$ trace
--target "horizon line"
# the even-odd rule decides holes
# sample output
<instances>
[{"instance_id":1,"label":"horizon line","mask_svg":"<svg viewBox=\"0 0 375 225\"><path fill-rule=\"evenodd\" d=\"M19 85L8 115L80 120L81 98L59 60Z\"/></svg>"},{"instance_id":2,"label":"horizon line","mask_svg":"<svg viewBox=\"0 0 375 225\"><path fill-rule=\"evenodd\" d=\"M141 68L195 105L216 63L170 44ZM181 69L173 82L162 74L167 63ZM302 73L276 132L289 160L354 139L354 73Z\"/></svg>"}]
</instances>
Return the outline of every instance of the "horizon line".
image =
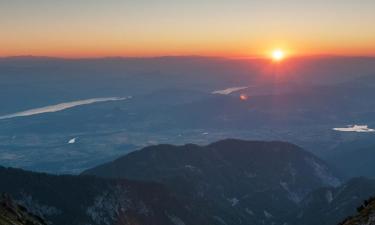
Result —
<instances>
[{"instance_id":1,"label":"horizon line","mask_svg":"<svg viewBox=\"0 0 375 225\"><path fill-rule=\"evenodd\" d=\"M180 55L153 55L155 56L149 55L142 56L120 55L114 55L92 56L68 56L46 55L34 55L30 54L28 55L10 55L0 56L0 59L23 58L39 58L52 59L75 60L86 60L93 59L91 60L100 59L147 59L170 58L212 58L235 59L269 59L270 57L263 55L234 56L212 55L187 54L187 55L182 54ZM287 59L300 58L359 58L375 58L375 54L373 55L368 55L346 54L332 54L326 53L328 54L299 54L291 55L286 57Z\"/></svg>"}]
</instances>

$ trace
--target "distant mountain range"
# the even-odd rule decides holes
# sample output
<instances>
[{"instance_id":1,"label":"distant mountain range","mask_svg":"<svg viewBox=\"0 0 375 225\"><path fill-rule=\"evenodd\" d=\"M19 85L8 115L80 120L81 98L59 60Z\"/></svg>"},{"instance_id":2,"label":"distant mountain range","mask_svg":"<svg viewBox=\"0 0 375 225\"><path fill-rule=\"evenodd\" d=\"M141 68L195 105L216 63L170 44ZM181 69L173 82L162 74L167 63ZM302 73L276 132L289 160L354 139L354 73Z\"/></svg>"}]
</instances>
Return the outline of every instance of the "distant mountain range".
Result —
<instances>
[{"instance_id":1,"label":"distant mountain range","mask_svg":"<svg viewBox=\"0 0 375 225\"><path fill-rule=\"evenodd\" d=\"M32 213L56 225L83 225L87 224L102 225L153 225L187 225L191 224L214 225L262 224L271 225L297 225L336 224L355 212L356 207L375 192L375 181L363 178L354 179L342 184L338 174L323 161L295 145L284 142L268 142L228 139L203 146L189 144L181 146L165 145L152 146L133 152L114 161L86 171L79 176L57 175L43 174L8 168L0 168L0 192L10 193L18 203L23 205Z\"/></svg>"},{"instance_id":2,"label":"distant mountain range","mask_svg":"<svg viewBox=\"0 0 375 225\"><path fill-rule=\"evenodd\" d=\"M340 148L336 148L326 159L331 165L336 167L341 171L348 177L364 176L369 177L375 178L375 166L374 162L375 158L375 144L371 143L368 143L368 146L362 147L358 143L358 147Z\"/></svg>"}]
</instances>

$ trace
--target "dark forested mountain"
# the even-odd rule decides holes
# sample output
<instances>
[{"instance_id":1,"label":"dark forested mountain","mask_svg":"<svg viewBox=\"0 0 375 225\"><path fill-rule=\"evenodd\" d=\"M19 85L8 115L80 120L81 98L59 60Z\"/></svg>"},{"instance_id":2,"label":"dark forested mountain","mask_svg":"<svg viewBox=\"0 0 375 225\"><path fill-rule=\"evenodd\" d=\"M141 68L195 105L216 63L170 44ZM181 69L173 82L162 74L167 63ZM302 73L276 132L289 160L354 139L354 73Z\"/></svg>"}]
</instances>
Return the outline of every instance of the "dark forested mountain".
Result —
<instances>
[{"instance_id":1,"label":"dark forested mountain","mask_svg":"<svg viewBox=\"0 0 375 225\"><path fill-rule=\"evenodd\" d=\"M18 204L24 205L27 211L47 222L59 225L115 225L236 225L240 224L269 225L325 225L336 224L355 212L356 206L375 193L375 181L364 178L357 178L342 184L334 171L320 159L295 145L284 142L245 141L228 139L203 146L190 144L181 146L167 145L151 146L128 154L114 161L86 171L81 176L61 175L51 175L15 169L0 167L0 192L10 193Z\"/></svg>"},{"instance_id":2,"label":"dark forested mountain","mask_svg":"<svg viewBox=\"0 0 375 225\"><path fill-rule=\"evenodd\" d=\"M297 209L299 202L313 189L326 186L336 186L340 184L339 180L325 163L311 154L292 144L281 142L263 142L234 140L230 139L214 143L206 146L188 145L181 146L163 145L151 146L129 154L112 162L84 172L83 175L94 175L102 177L136 179L136 180L161 182L178 194L181 199L187 197L203 204L208 202L214 216L228 224L255 224L283 222L282 218L292 211Z\"/></svg>"},{"instance_id":3,"label":"dark forested mountain","mask_svg":"<svg viewBox=\"0 0 375 225\"><path fill-rule=\"evenodd\" d=\"M28 211L50 222L55 225L84 225L88 224L103 225L167 225L184 224L180 222L184 220L186 224L212 224L213 220L202 213L194 212L188 200L182 203L176 200L170 192L160 184L139 182L123 180L106 180L92 177L60 176L29 172L17 169L13 169L0 167L0 192L10 193L18 203L22 204Z\"/></svg>"}]
</instances>

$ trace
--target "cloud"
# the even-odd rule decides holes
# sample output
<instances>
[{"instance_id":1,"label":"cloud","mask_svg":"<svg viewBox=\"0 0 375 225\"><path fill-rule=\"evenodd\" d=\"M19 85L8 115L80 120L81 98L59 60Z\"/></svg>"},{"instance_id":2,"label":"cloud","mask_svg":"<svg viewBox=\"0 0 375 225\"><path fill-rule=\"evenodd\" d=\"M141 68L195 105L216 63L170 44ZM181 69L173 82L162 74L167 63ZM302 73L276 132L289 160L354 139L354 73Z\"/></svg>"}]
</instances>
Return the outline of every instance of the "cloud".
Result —
<instances>
[{"instance_id":1,"label":"cloud","mask_svg":"<svg viewBox=\"0 0 375 225\"><path fill-rule=\"evenodd\" d=\"M215 94L227 95L232 93L235 92L245 89L249 88L246 86L242 86L240 87L233 87L221 90L217 90L210 93Z\"/></svg>"},{"instance_id":2,"label":"cloud","mask_svg":"<svg viewBox=\"0 0 375 225\"><path fill-rule=\"evenodd\" d=\"M332 129L336 131L347 132L357 132L364 133L375 132L375 129L372 129L367 126L369 125L352 125L354 126L349 126L345 128L334 128Z\"/></svg>"},{"instance_id":3,"label":"cloud","mask_svg":"<svg viewBox=\"0 0 375 225\"><path fill-rule=\"evenodd\" d=\"M128 97L116 97L96 98L88 99L69 102L62 103L54 105L47 106L39 108L32 109L24 111L6 115L2 116L0 116L0 120L9 119L17 117L22 117L29 116L46 113L56 112L83 105L86 105L100 102L115 101L119 101L129 99L132 97L130 96Z\"/></svg>"}]
</instances>

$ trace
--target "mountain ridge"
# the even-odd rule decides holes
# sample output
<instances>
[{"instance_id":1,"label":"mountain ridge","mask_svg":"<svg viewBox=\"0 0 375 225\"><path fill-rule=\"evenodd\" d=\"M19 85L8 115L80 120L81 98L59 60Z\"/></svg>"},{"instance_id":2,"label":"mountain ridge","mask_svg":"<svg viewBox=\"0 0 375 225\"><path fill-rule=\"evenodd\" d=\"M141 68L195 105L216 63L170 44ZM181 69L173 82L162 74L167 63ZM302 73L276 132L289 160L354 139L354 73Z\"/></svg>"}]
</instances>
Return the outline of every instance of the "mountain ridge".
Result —
<instances>
[{"instance_id":1,"label":"mountain ridge","mask_svg":"<svg viewBox=\"0 0 375 225\"><path fill-rule=\"evenodd\" d=\"M373 194L375 187L375 180L363 178L355 178L343 184L339 180L324 162L310 153L291 143L275 141L251 141L232 139L226 139L203 146L192 144L177 146L166 144L150 146L126 155L110 163L120 163L122 167L113 167L119 173L104 177L105 173L99 175L95 173L96 168L78 176L68 175L52 175L9 168L0 167L0 191L9 193L32 213L52 222L56 225L84 225L88 224L99 225L190 225L194 224L209 225L237 225L241 224L294 225L329 225L337 223L349 215L354 214L356 206Z\"/></svg>"},{"instance_id":2,"label":"mountain ridge","mask_svg":"<svg viewBox=\"0 0 375 225\"><path fill-rule=\"evenodd\" d=\"M330 170L328 165L310 153L295 145L285 142L248 141L233 139L226 139L204 146L190 144L178 146L170 145L159 145L147 147L130 153L111 162L84 172L80 175L91 175L110 178L122 178L146 181L152 181L162 183L170 189L175 191L178 197L182 199L186 198L193 199L198 203L209 202L214 215L225 215L220 218L228 224L249 223L260 224L262 220L270 222L280 223L286 215L298 207L299 202L313 189L326 186L338 186L341 182Z\"/></svg>"}]
</instances>

